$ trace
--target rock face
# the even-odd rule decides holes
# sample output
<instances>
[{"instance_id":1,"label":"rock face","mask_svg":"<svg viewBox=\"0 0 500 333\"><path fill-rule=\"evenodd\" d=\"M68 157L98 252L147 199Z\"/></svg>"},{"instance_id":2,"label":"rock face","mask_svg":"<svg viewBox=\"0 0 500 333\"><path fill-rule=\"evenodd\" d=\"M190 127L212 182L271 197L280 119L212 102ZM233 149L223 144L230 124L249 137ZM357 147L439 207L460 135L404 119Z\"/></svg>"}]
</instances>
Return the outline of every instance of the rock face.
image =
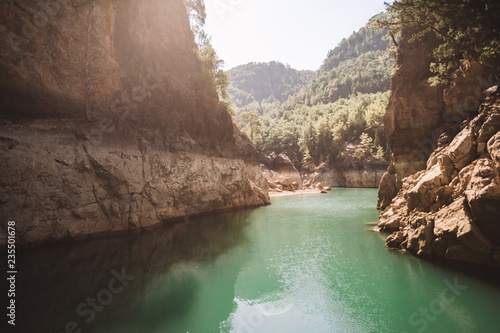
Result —
<instances>
[{"instance_id":1,"label":"rock face","mask_svg":"<svg viewBox=\"0 0 500 333\"><path fill-rule=\"evenodd\" d=\"M478 115L464 123L461 130L450 143L440 146L429 157L426 168L404 179L402 188L389 206L381 215L378 230L392 232L386 241L389 246L403 249L419 256L454 262L490 265L500 265L500 187L500 164L498 160L500 144L500 91L496 86L480 107Z\"/></svg>"},{"instance_id":2,"label":"rock face","mask_svg":"<svg viewBox=\"0 0 500 333\"><path fill-rule=\"evenodd\" d=\"M47 117L70 118L125 118L139 124L168 128L171 132L184 131L197 141L231 140L233 135L231 117L225 112L217 112L218 94L203 69L203 64L197 52L184 0L156 0L139 2L114 0L70 1L51 1L47 4L23 0L4 2L0 8L0 108L3 118L38 118Z\"/></svg>"},{"instance_id":3,"label":"rock face","mask_svg":"<svg viewBox=\"0 0 500 333\"><path fill-rule=\"evenodd\" d=\"M289 191L295 191L302 187L302 182L301 175L287 156L283 154L278 155L272 155L265 161L267 165L263 164L262 163L263 175L266 179L270 189L279 192L284 190Z\"/></svg>"},{"instance_id":4,"label":"rock face","mask_svg":"<svg viewBox=\"0 0 500 333\"><path fill-rule=\"evenodd\" d=\"M424 258L457 264L500 265L500 179L499 175L500 101L498 62L492 68L472 63L457 73L451 83L444 87L432 87L426 82L429 77L430 52L436 45L436 40L429 35L417 42L409 43L410 31L403 31L398 51L395 72L392 79L392 92L384 120L391 150L391 163L380 184L378 207L383 210L377 230L391 233L386 242L389 247L401 249Z\"/></svg>"},{"instance_id":5,"label":"rock face","mask_svg":"<svg viewBox=\"0 0 500 333\"><path fill-rule=\"evenodd\" d=\"M360 170L356 169L340 170L337 168L326 163L322 163L318 167L311 165L304 165L302 172L304 183L312 185L319 183L323 184L323 186L336 187L361 188L378 188L382 177L386 171L386 170L379 166L367 166Z\"/></svg>"},{"instance_id":6,"label":"rock face","mask_svg":"<svg viewBox=\"0 0 500 333\"><path fill-rule=\"evenodd\" d=\"M9 42L0 49L0 216L3 221L16 220L19 243L29 244L83 237L117 231L140 230L167 220L196 214L268 204L267 186L261 172L256 151L225 111L196 51L184 0L155 0L144 2L109 0L90 1L53 1L48 3L24 1L6 2L0 6L0 35L2 43ZM0 243L4 242L5 230L0 230Z\"/></svg>"},{"instance_id":7,"label":"rock face","mask_svg":"<svg viewBox=\"0 0 500 333\"><path fill-rule=\"evenodd\" d=\"M342 176L346 181L346 187L351 188L378 188L381 180L385 172L385 169L375 169L368 168L361 170L351 170L342 172Z\"/></svg>"},{"instance_id":8,"label":"rock face","mask_svg":"<svg viewBox=\"0 0 500 333\"><path fill-rule=\"evenodd\" d=\"M3 126L0 130L1 145L0 178L0 217L5 220L16 220L20 243L27 244L81 237L117 231L140 230L171 219L211 212L269 204L267 189L258 164L246 161L227 150L218 156L194 151L179 150L165 145L174 141L165 139L162 132L153 133L146 130L137 130L132 127L128 128L127 135L110 134L98 145L79 140L74 134L75 120L41 120L27 124Z\"/></svg>"},{"instance_id":9,"label":"rock face","mask_svg":"<svg viewBox=\"0 0 500 333\"><path fill-rule=\"evenodd\" d=\"M403 179L426 168L428 158L439 144L448 144L458 131L463 120L475 112L485 97L482 92L494 83L495 70L472 63L465 72L459 73L452 83L446 87L439 86L433 87L429 85L428 80L431 75L429 68L431 61L430 55L437 44L436 38L430 33L418 42L409 42L411 31L403 30L398 50L394 72L391 85L391 94L384 118L384 122L391 153L391 164L381 182L378 204L378 209L385 209L390 203L402 186Z\"/></svg>"},{"instance_id":10,"label":"rock face","mask_svg":"<svg viewBox=\"0 0 500 333\"><path fill-rule=\"evenodd\" d=\"M326 163L322 163L318 166L311 164L305 164L302 168L302 174L304 181L304 186L310 186L314 187L314 185L320 183L324 186L337 187L346 187L346 180L338 169L329 165Z\"/></svg>"},{"instance_id":11,"label":"rock face","mask_svg":"<svg viewBox=\"0 0 500 333\"><path fill-rule=\"evenodd\" d=\"M311 163L307 163L302 166L301 172L298 171L286 155L281 154L271 156L262 160L262 164L263 174L267 181L270 190L275 192L302 190L326 189L330 190L333 187L364 188L378 188L382 177L386 170L379 165L388 165L384 162L374 167L367 166L363 169L359 170L357 169L341 170L327 163L321 163L318 167Z\"/></svg>"},{"instance_id":12,"label":"rock face","mask_svg":"<svg viewBox=\"0 0 500 333\"><path fill-rule=\"evenodd\" d=\"M429 68L431 61L428 56L437 44L435 40L429 35L425 37L421 43L409 43L410 31L403 31L397 57L391 85L391 94L384 118L384 123L388 140L390 144L391 155L391 165L388 171L388 175L383 180L380 193L379 207L385 208L402 185L402 179L425 168L427 158L433 150L434 146L432 139L434 130L439 124L442 118L442 111L444 107L442 88L430 86L427 81L430 76Z\"/></svg>"}]
</instances>

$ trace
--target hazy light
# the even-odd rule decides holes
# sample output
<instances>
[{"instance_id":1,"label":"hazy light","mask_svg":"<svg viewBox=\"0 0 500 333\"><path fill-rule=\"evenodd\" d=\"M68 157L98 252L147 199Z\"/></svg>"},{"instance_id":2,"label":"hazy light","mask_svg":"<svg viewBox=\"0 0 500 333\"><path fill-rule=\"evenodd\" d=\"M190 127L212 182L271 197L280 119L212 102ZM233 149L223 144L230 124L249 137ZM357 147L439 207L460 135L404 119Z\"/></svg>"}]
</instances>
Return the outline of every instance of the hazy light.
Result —
<instances>
[{"instance_id":1,"label":"hazy light","mask_svg":"<svg viewBox=\"0 0 500 333\"><path fill-rule=\"evenodd\" d=\"M270 0L205 0L207 15L205 30L212 36L212 42L220 57L225 61L227 69L250 62L265 62L274 60L290 64L293 68L317 70L325 59L329 49L333 49L344 38L348 37L366 24L371 17L385 10L384 0L304 0L300 1Z\"/></svg>"}]
</instances>

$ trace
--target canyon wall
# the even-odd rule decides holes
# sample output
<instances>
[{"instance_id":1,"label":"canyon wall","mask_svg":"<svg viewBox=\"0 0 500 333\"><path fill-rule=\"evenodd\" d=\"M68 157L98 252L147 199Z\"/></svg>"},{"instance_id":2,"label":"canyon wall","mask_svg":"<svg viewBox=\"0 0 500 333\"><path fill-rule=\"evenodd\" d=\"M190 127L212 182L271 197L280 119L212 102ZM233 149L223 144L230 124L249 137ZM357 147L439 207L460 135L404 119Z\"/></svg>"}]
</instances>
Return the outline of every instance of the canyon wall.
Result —
<instances>
[{"instance_id":1,"label":"canyon wall","mask_svg":"<svg viewBox=\"0 0 500 333\"><path fill-rule=\"evenodd\" d=\"M500 92L498 88L498 67L488 67L476 64L469 64L456 74L451 83L445 86L431 87L427 81L431 74L429 70L431 50L437 45L436 40L429 35L420 40L409 43L411 32L403 31L398 49L395 72L392 79L392 93L384 120L391 150L391 163L380 184L378 206L383 210L377 230L391 232L387 240L388 246L401 249L425 258L461 264L500 265L500 170L498 145L500 126Z\"/></svg>"},{"instance_id":2,"label":"canyon wall","mask_svg":"<svg viewBox=\"0 0 500 333\"><path fill-rule=\"evenodd\" d=\"M0 8L0 160L0 218L4 221L16 220L19 243L30 244L84 237L118 231L140 230L168 220L222 210L257 206L269 203L266 183L262 176L255 149L233 122L222 103L201 57L197 51L184 0L122 1L112 0L78 1L65 0L40 2L18 0L1 3ZM0 230L0 244L5 242L6 230Z\"/></svg>"},{"instance_id":3,"label":"canyon wall","mask_svg":"<svg viewBox=\"0 0 500 333\"><path fill-rule=\"evenodd\" d=\"M295 167L289 158L283 154L273 154L270 156L261 156L261 166L270 191L277 192L303 190L321 190L325 188L341 187L354 188L378 188L381 180L387 168L387 162L382 160L367 162L363 168L355 168L341 169L330 163L323 162L318 167L312 163L307 163L303 164L300 173Z\"/></svg>"}]
</instances>

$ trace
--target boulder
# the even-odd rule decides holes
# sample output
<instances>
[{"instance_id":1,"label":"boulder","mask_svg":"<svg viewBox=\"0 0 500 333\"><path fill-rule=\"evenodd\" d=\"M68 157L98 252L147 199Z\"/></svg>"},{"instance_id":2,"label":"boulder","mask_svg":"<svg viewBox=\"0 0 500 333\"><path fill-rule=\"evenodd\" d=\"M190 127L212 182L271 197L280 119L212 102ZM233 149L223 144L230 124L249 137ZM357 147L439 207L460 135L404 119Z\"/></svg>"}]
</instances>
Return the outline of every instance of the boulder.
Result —
<instances>
[{"instance_id":1,"label":"boulder","mask_svg":"<svg viewBox=\"0 0 500 333\"><path fill-rule=\"evenodd\" d=\"M402 231L396 231L386 238L386 243L389 248L399 248L402 246L401 245L405 239L404 234Z\"/></svg>"},{"instance_id":2,"label":"boulder","mask_svg":"<svg viewBox=\"0 0 500 333\"><path fill-rule=\"evenodd\" d=\"M491 159L495 162L497 170L498 170L500 174L500 130L499 128L499 132L492 136L488 142L487 147L488 152Z\"/></svg>"},{"instance_id":3,"label":"boulder","mask_svg":"<svg viewBox=\"0 0 500 333\"><path fill-rule=\"evenodd\" d=\"M500 244L500 177L497 169L492 161L488 159L480 159L472 172L471 179L465 192L466 197L472 214L475 218L478 226L487 236L491 240L497 244Z\"/></svg>"},{"instance_id":4,"label":"boulder","mask_svg":"<svg viewBox=\"0 0 500 333\"><path fill-rule=\"evenodd\" d=\"M294 166L290 159L284 154L280 154L276 156L275 156L271 163L271 169L276 172L281 173L298 173L297 169Z\"/></svg>"},{"instance_id":5,"label":"boulder","mask_svg":"<svg viewBox=\"0 0 500 333\"><path fill-rule=\"evenodd\" d=\"M448 150L449 156L454 165L456 169L460 170L472 162L475 158L475 154L477 150L474 141L474 136L473 132L471 128L466 128L459 133L452 142L447 150Z\"/></svg>"},{"instance_id":6,"label":"boulder","mask_svg":"<svg viewBox=\"0 0 500 333\"><path fill-rule=\"evenodd\" d=\"M418 256L428 257L432 255L432 249L431 247L433 239L433 234L434 222L431 216L424 214L416 214L409 217L407 225L404 229L407 235L405 242L405 246L407 251L414 254Z\"/></svg>"},{"instance_id":7,"label":"boulder","mask_svg":"<svg viewBox=\"0 0 500 333\"><path fill-rule=\"evenodd\" d=\"M439 211L436 215L434 222L434 241L432 245L434 253L440 257L451 260L483 263L486 261L491 263L491 257L492 243L488 240L483 232L477 226L468 210L467 202L463 199L459 199L449 206ZM460 248L464 253L460 254ZM470 256L473 252L474 256Z\"/></svg>"},{"instance_id":8,"label":"boulder","mask_svg":"<svg viewBox=\"0 0 500 333\"><path fill-rule=\"evenodd\" d=\"M271 169L264 168L263 175L268 183L274 185L269 185L274 191L279 184L280 187L280 191L286 190L287 191L294 191L302 187L302 179L300 174L287 156L283 154L277 155L272 154L269 158L270 160L269 165L270 163Z\"/></svg>"},{"instance_id":9,"label":"boulder","mask_svg":"<svg viewBox=\"0 0 500 333\"><path fill-rule=\"evenodd\" d=\"M405 197L408 203L408 206L410 211L415 209L419 211L426 212L430 211L431 207L435 203L437 198L436 194L439 188L447 184L448 178L443 175L439 165L435 165L432 169L423 173L417 178L416 183L411 186L412 187L405 192Z\"/></svg>"}]
</instances>

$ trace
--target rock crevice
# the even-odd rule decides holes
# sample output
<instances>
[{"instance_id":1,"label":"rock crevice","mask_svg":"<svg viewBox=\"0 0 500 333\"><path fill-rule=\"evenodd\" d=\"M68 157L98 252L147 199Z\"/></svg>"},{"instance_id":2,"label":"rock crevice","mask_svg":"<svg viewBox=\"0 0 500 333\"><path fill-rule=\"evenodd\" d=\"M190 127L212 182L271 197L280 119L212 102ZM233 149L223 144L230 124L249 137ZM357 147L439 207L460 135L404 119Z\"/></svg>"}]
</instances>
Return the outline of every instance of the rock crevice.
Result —
<instances>
[{"instance_id":1,"label":"rock crevice","mask_svg":"<svg viewBox=\"0 0 500 333\"><path fill-rule=\"evenodd\" d=\"M473 63L461 69L448 86L431 87L427 81L431 74L429 69L431 52L437 41L429 34L420 41L409 42L410 31L403 31L398 50L395 73L392 78L392 91L384 120L391 150L391 163L380 184L378 207L383 210L376 230L390 233L386 242L389 247L403 250L424 258L458 264L500 266L500 166L499 162L500 134L500 95L498 69Z\"/></svg>"}]
</instances>

